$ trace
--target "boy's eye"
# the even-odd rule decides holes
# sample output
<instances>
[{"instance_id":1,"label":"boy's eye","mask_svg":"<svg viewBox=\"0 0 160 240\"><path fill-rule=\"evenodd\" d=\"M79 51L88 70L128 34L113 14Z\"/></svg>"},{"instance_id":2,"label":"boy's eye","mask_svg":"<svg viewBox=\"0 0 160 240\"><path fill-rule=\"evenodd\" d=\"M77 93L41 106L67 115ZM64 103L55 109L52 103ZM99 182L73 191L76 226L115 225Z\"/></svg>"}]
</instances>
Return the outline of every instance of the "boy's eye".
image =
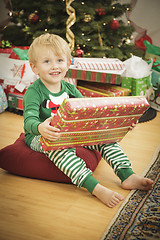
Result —
<instances>
[{"instance_id":1,"label":"boy's eye","mask_svg":"<svg viewBox=\"0 0 160 240\"><path fill-rule=\"evenodd\" d=\"M43 62L48 63L49 63L49 60L46 60Z\"/></svg>"},{"instance_id":2,"label":"boy's eye","mask_svg":"<svg viewBox=\"0 0 160 240\"><path fill-rule=\"evenodd\" d=\"M64 60L62 59L58 59L58 62L62 62Z\"/></svg>"}]
</instances>

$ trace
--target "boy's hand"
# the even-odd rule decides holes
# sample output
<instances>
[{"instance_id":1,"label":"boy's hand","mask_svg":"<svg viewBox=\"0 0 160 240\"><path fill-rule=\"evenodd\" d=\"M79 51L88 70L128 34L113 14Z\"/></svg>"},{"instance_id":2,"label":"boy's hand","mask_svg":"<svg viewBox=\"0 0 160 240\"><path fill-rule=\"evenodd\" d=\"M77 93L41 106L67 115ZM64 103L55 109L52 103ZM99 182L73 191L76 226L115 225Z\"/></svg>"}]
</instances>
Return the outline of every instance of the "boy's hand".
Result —
<instances>
[{"instance_id":1,"label":"boy's hand","mask_svg":"<svg viewBox=\"0 0 160 240\"><path fill-rule=\"evenodd\" d=\"M60 129L54 127L50 125L50 124L52 117L51 117L47 119L42 123L38 125L38 130L41 135L45 138L46 138L51 141L55 141L59 138L61 134L60 133Z\"/></svg>"}]
</instances>

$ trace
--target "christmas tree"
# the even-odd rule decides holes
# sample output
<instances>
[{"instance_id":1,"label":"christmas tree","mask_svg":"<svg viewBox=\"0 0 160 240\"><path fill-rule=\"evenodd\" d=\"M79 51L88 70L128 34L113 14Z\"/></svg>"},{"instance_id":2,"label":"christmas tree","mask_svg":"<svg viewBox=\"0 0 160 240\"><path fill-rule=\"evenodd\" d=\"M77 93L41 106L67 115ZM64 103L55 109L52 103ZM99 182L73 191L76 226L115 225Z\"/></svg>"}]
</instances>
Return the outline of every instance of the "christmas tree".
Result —
<instances>
[{"instance_id":1,"label":"christmas tree","mask_svg":"<svg viewBox=\"0 0 160 240\"><path fill-rule=\"evenodd\" d=\"M128 11L129 11L129 5L125 4L120 4L119 1L104 0L86 0L82 1L74 0L48 0L44 2L43 0L35 1L30 1L12 0L12 8L9 12L13 24L6 27L3 32L3 39L9 41L14 45L19 46L30 45L30 44L34 38L46 32L57 34L59 35L68 41L71 47L73 56L96 57L101 57L118 58L122 60L128 59L133 54L139 56L143 54L137 50L131 42L132 35L134 30L129 24L125 24L121 19L122 15Z\"/></svg>"}]
</instances>

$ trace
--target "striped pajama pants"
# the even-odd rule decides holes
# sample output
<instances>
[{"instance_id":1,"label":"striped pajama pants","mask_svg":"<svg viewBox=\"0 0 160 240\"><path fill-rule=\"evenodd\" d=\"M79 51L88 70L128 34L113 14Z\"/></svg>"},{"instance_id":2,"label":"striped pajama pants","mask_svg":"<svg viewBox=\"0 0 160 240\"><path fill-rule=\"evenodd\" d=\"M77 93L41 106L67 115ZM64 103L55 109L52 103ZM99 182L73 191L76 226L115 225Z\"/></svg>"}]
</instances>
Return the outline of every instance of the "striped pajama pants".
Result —
<instances>
[{"instance_id":1,"label":"striped pajama pants","mask_svg":"<svg viewBox=\"0 0 160 240\"><path fill-rule=\"evenodd\" d=\"M88 176L92 175L92 171L88 168L87 169L86 164L84 160L76 156L76 148L72 148L57 150L47 151L43 151L41 146L39 142L39 136L36 136L32 141L31 146L30 146L33 150L43 152L61 171L71 179L72 183L78 186L79 188L83 186L83 183ZM131 169L131 164L127 156L125 155L120 146L119 143L115 143L111 144L103 144L99 145L85 146L85 148L87 148L91 150L96 150L100 153L102 157L112 168L117 176L123 181L130 175L133 174L132 167ZM126 174L122 173L126 171L125 170L130 172Z\"/></svg>"}]
</instances>

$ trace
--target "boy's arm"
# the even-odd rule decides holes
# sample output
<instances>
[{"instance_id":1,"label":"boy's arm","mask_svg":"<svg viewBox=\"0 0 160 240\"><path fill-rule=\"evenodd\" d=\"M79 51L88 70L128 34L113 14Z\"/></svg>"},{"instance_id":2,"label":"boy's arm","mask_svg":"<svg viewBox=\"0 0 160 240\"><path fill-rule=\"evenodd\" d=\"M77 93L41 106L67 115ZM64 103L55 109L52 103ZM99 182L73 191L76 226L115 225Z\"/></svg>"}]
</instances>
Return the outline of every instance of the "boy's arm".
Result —
<instances>
[{"instance_id":1,"label":"boy's arm","mask_svg":"<svg viewBox=\"0 0 160 240\"><path fill-rule=\"evenodd\" d=\"M39 93L37 93L35 89L28 89L25 94L23 103L24 111L24 127L25 131L26 131L33 134L34 135L40 135L40 133L43 137L53 141L56 141L60 136L60 130L50 125L51 119L52 117L47 118L45 121L42 121L39 116L40 116L40 104L42 100L41 99L39 95Z\"/></svg>"},{"instance_id":2,"label":"boy's arm","mask_svg":"<svg viewBox=\"0 0 160 240\"><path fill-rule=\"evenodd\" d=\"M24 123L24 127L25 131L26 131L35 135L39 135L38 126L41 122L40 121L39 115L40 105L40 101L39 97L37 93L34 89L28 89L25 94L24 96L23 103L23 107Z\"/></svg>"}]
</instances>

